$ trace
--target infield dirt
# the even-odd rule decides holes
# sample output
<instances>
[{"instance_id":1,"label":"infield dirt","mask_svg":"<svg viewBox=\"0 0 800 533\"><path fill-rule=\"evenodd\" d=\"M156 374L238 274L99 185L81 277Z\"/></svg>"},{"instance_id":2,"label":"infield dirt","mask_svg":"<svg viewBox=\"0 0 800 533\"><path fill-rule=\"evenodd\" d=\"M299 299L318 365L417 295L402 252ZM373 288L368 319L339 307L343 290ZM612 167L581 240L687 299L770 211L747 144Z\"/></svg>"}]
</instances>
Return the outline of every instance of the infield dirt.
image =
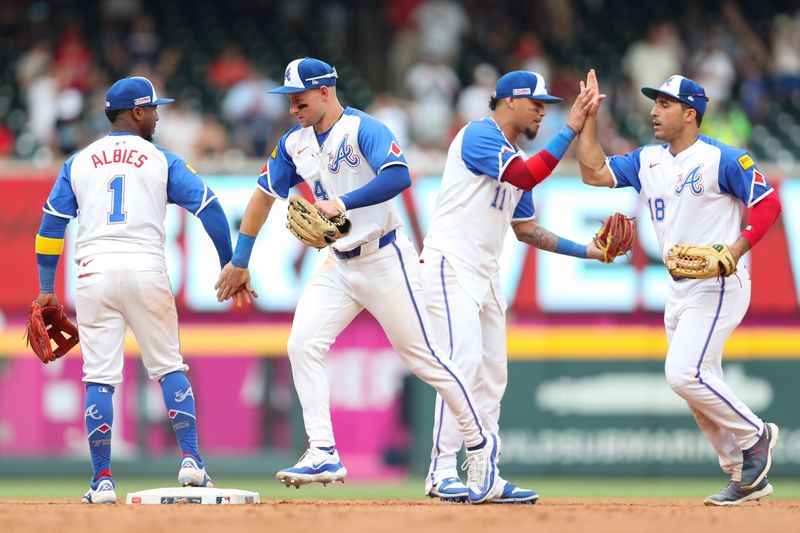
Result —
<instances>
[{"instance_id":1,"label":"infield dirt","mask_svg":"<svg viewBox=\"0 0 800 533\"><path fill-rule=\"evenodd\" d=\"M126 505L90 506L64 500L42 501L0 500L0 529L4 532L58 531L62 532L105 531L116 533L152 533L168 531L237 533L243 531L354 533L404 531L418 533L515 531L616 533L635 532L709 532L732 533L740 531L783 532L800 532L800 501L788 500L753 502L734 508L704 507L701 501L693 499L656 500L622 499L594 500L556 499L543 501L536 505L486 505L448 504L430 501L305 501L271 500L258 505L224 506L177 505L147 506Z\"/></svg>"}]
</instances>

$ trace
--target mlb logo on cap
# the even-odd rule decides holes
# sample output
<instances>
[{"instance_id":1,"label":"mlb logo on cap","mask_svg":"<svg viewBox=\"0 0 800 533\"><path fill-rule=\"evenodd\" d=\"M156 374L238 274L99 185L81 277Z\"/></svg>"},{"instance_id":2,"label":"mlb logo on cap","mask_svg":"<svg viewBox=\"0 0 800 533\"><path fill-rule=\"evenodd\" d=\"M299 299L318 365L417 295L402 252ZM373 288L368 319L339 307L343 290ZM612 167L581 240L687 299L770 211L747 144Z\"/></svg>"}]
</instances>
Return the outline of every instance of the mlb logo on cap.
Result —
<instances>
[{"instance_id":1,"label":"mlb logo on cap","mask_svg":"<svg viewBox=\"0 0 800 533\"><path fill-rule=\"evenodd\" d=\"M510 72L499 78L497 82L494 96L499 99L508 97L517 98L523 97L542 101L546 103L559 103L564 101L560 98L548 95L544 78L536 72L519 70Z\"/></svg>"},{"instance_id":2,"label":"mlb logo on cap","mask_svg":"<svg viewBox=\"0 0 800 533\"><path fill-rule=\"evenodd\" d=\"M323 86L335 86L337 77L336 69L323 61L314 58L306 57L307 58L297 59L293 61L287 66L284 77L284 85L270 91L270 93L287 94L296 93L319 88Z\"/></svg>"},{"instance_id":3,"label":"mlb logo on cap","mask_svg":"<svg viewBox=\"0 0 800 533\"><path fill-rule=\"evenodd\" d=\"M708 98L703 87L693 80L677 75L668 78L658 89L647 87L641 89L642 93L649 98L655 100L660 94L664 94L680 101L695 109L700 116L704 115Z\"/></svg>"},{"instance_id":4,"label":"mlb logo on cap","mask_svg":"<svg viewBox=\"0 0 800 533\"><path fill-rule=\"evenodd\" d=\"M105 106L106 110L113 110L130 109L134 107L149 106L156 106L174 102L174 99L158 98L154 87L151 81L144 77L129 77L118 80L110 87L107 93Z\"/></svg>"}]
</instances>

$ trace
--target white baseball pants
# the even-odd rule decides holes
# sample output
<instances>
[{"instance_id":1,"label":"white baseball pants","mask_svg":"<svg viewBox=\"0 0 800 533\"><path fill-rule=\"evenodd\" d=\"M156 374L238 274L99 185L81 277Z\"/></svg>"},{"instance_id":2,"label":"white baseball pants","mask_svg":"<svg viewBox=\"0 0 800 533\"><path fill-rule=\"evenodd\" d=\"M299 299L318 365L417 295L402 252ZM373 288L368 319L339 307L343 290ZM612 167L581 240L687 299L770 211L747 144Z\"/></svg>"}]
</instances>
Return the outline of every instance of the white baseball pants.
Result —
<instances>
[{"instance_id":1,"label":"white baseball pants","mask_svg":"<svg viewBox=\"0 0 800 533\"><path fill-rule=\"evenodd\" d=\"M455 271L440 252L425 248L422 254L421 276L428 312L435 337L446 353L463 373L476 400L481 418L487 431L498 432L501 401L507 385L507 361L505 303L490 289L480 304L466 292L458 282ZM429 473L433 485L448 477L457 477L457 454L463 444L456 420L441 396L437 395L434 414L433 441Z\"/></svg>"},{"instance_id":2,"label":"white baseball pants","mask_svg":"<svg viewBox=\"0 0 800 533\"><path fill-rule=\"evenodd\" d=\"M177 312L174 299L163 258L150 254L116 254L97 254L82 260L79 264L75 298L80 343L83 359L84 382L116 385L122 381L124 339L127 327L131 328L141 349L142 361L152 380L172 372L188 370L180 353Z\"/></svg>"},{"instance_id":3,"label":"white baseball pants","mask_svg":"<svg viewBox=\"0 0 800 533\"><path fill-rule=\"evenodd\" d=\"M401 359L413 373L436 389L456 416L464 441L473 446L483 442L484 432L477 408L463 375L438 346L432 334L419 279L419 258L409 238L398 232L397 240L369 254L341 261L332 252L313 276L298 302L288 343L288 350L295 387L302 407L306 432L312 447L335 446L329 406L329 385L326 374L324 356L340 332L365 308L378 320Z\"/></svg>"},{"instance_id":4,"label":"white baseball pants","mask_svg":"<svg viewBox=\"0 0 800 533\"><path fill-rule=\"evenodd\" d=\"M741 478L742 450L754 445L762 433L764 424L733 392L723 380L722 358L725 342L744 317L750 300L751 282L747 270L741 267L738 280L735 276L717 279L673 281L665 310L665 324L669 346L665 366L667 380L672 389L686 401L700 428L716 451L723 470L737 480Z\"/></svg>"}]
</instances>

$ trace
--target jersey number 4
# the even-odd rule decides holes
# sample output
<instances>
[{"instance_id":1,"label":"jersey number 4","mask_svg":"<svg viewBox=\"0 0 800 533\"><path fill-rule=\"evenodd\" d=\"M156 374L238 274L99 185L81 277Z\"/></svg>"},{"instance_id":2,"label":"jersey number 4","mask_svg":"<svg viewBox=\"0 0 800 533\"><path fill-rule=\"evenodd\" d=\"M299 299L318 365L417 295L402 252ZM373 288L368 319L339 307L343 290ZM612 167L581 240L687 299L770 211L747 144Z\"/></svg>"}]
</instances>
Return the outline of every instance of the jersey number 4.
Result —
<instances>
[{"instance_id":1,"label":"jersey number 4","mask_svg":"<svg viewBox=\"0 0 800 533\"><path fill-rule=\"evenodd\" d=\"M117 175L109 180L107 189L111 194L111 209L107 215L107 220L108 224L122 224L126 223L127 213L124 209L125 175Z\"/></svg>"}]
</instances>

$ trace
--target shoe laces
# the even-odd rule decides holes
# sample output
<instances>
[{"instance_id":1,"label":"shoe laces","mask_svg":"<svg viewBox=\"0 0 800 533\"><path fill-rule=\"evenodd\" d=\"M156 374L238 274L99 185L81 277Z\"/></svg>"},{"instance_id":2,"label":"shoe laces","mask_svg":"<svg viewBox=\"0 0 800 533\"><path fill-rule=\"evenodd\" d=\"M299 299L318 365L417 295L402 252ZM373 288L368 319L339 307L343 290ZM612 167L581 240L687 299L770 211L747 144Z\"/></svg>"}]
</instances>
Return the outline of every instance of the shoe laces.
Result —
<instances>
[{"instance_id":1,"label":"shoe laces","mask_svg":"<svg viewBox=\"0 0 800 533\"><path fill-rule=\"evenodd\" d=\"M298 461L297 465L308 465L319 464L320 462L327 461L333 456L325 451L315 447L311 447L305 451Z\"/></svg>"},{"instance_id":2,"label":"shoe laces","mask_svg":"<svg viewBox=\"0 0 800 533\"><path fill-rule=\"evenodd\" d=\"M486 449L482 449L467 453L467 458L461 466L461 470L467 470L468 478L468 484L474 486L480 486L483 482L486 475Z\"/></svg>"}]
</instances>

